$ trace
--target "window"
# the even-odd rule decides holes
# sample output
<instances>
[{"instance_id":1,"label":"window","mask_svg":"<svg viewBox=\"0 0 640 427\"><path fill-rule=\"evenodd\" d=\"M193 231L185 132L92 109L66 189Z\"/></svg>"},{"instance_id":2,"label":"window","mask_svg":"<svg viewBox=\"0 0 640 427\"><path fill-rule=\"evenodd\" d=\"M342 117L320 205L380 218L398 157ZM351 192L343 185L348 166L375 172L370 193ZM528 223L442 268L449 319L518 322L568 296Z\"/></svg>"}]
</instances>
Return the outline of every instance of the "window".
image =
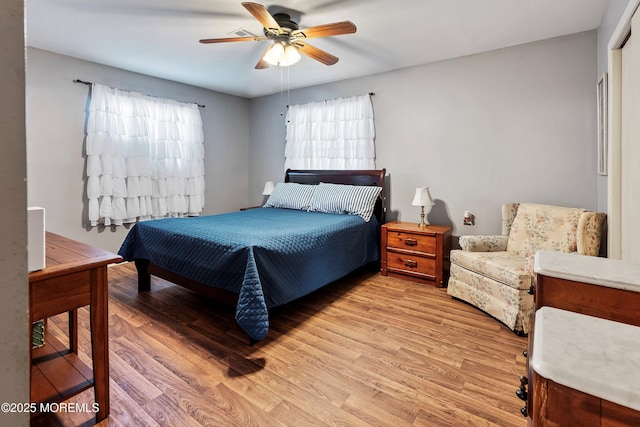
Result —
<instances>
[{"instance_id":1,"label":"window","mask_svg":"<svg viewBox=\"0 0 640 427\"><path fill-rule=\"evenodd\" d=\"M87 189L89 220L91 224L119 225L145 219L173 216L198 216L204 206L204 140L201 116L197 105L143 95L135 92L124 91L93 83L87 121L86 151L87 161Z\"/></svg>"},{"instance_id":2,"label":"window","mask_svg":"<svg viewBox=\"0 0 640 427\"><path fill-rule=\"evenodd\" d=\"M290 106L287 115L287 122L285 156L285 169L375 169L375 128L371 95L364 95L319 102Z\"/></svg>"}]
</instances>

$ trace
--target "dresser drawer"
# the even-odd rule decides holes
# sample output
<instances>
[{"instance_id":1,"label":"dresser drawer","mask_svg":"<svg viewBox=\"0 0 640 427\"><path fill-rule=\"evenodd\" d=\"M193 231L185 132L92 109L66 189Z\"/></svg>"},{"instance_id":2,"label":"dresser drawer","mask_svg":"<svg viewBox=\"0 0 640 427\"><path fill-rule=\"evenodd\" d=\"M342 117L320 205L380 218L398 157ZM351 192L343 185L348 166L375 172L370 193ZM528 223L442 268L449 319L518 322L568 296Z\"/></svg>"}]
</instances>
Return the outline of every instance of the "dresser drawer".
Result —
<instances>
[{"instance_id":1,"label":"dresser drawer","mask_svg":"<svg viewBox=\"0 0 640 427\"><path fill-rule=\"evenodd\" d=\"M393 248L402 249L430 254L435 254L436 250L436 239L430 236L418 235L410 233L389 231L387 238L387 245L390 249Z\"/></svg>"},{"instance_id":2,"label":"dresser drawer","mask_svg":"<svg viewBox=\"0 0 640 427\"><path fill-rule=\"evenodd\" d=\"M414 273L435 277L436 271L436 262L435 258L430 258L413 254L399 253L389 251L387 255L387 268L390 270L395 270L410 273Z\"/></svg>"}]
</instances>

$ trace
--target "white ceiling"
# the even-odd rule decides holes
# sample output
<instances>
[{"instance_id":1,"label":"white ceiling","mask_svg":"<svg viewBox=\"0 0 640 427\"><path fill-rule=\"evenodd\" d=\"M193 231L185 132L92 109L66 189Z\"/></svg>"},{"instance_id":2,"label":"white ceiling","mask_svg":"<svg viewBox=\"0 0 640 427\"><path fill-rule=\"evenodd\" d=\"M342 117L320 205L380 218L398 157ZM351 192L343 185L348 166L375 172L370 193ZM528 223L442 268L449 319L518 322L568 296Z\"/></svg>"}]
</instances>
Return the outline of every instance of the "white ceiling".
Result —
<instances>
[{"instance_id":1,"label":"white ceiling","mask_svg":"<svg viewBox=\"0 0 640 427\"><path fill-rule=\"evenodd\" d=\"M325 38L310 39L308 43L339 57L341 61L330 67L306 57L292 67L255 70L254 66L270 41L214 44L200 44L198 39L228 37L236 30L243 29L262 36L262 26L241 4L241 0L27 0L27 45L34 47L123 69L249 98L280 92L284 80L293 89L387 71L593 29L599 25L610 0L274 0L278 3L255 1L269 7L276 5L300 12L300 28L346 20L356 23L357 33Z\"/></svg>"}]
</instances>

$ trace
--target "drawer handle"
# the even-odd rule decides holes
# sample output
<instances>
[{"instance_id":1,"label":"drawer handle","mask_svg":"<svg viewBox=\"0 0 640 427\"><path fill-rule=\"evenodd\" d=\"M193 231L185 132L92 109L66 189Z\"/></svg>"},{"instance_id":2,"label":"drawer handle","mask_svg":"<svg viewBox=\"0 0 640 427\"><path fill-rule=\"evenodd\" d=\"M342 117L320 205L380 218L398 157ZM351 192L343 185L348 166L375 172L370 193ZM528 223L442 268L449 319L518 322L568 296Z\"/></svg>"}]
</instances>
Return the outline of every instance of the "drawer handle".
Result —
<instances>
[{"instance_id":1,"label":"drawer handle","mask_svg":"<svg viewBox=\"0 0 640 427\"><path fill-rule=\"evenodd\" d=\"M527 401L528 397L528 394L525 387L524 386L516 390L516 394L518 398L524 401Z\"/></svg>"},{"instance_id":2,"label":"drawer handle","mask_svg":"<svg viewBox=\"0 0 640 427\"><path fill-rule=\"evenodd\" d=\"M418 243L416 239L410 238L408 238L404 240L405 245L410 246L417 246Z\"/></svg>"},{"instance_id":3,"label":"drawer handle","mask_svg":"<svg viewBox=\"0 0 640 427\"><path fill-rule=\"evenodd\" d=\"M406 260L404 260L404 265L407 267L413 268L417 267L418 264L417 261L415 261L410 259Z\"/></svg>"},{"instance_id":4,"label":"drawer handle","mask_svg":"<svg viewBox=\"0 0 640 427\"><path fill-rule=\"evenodd\" d=\"M520 379L520 388L524 388L527 384L528 386L528 378L525 376L521 376Z\"/></svg>"}]
</instances>

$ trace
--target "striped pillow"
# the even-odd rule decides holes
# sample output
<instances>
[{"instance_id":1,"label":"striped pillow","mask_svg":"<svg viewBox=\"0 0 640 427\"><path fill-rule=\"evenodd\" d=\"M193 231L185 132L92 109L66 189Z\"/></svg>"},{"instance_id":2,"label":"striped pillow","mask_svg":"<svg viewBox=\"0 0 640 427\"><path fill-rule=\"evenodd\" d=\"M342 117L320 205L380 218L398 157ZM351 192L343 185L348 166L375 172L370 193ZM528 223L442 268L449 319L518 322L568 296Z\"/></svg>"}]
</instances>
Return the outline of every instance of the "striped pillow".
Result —
<instances>
[{"instance_id":1,"label":"striped pillow","mask_svg":"<svg viewBox=\"0 0 640 427\"><path fill-rule=\"evenodd\" d=\"M373 214L376 202L382 190L382 187L372 186L362 186L320 183L314 193L310 210L317 212L358 215L368 222Z\"/></svg>"},{"instance_id":2,"label":"striped pillow","mask_svg":"<svg viewBox=\"0 0 640 427\"><path fill-rule=\"evenodd\" d=\"M309 185L293 183L278 183L269 197L264 206L265 207L281 208L303 210L309 210L312 198L316 185Z\"/></svg>"}]
</instances>

